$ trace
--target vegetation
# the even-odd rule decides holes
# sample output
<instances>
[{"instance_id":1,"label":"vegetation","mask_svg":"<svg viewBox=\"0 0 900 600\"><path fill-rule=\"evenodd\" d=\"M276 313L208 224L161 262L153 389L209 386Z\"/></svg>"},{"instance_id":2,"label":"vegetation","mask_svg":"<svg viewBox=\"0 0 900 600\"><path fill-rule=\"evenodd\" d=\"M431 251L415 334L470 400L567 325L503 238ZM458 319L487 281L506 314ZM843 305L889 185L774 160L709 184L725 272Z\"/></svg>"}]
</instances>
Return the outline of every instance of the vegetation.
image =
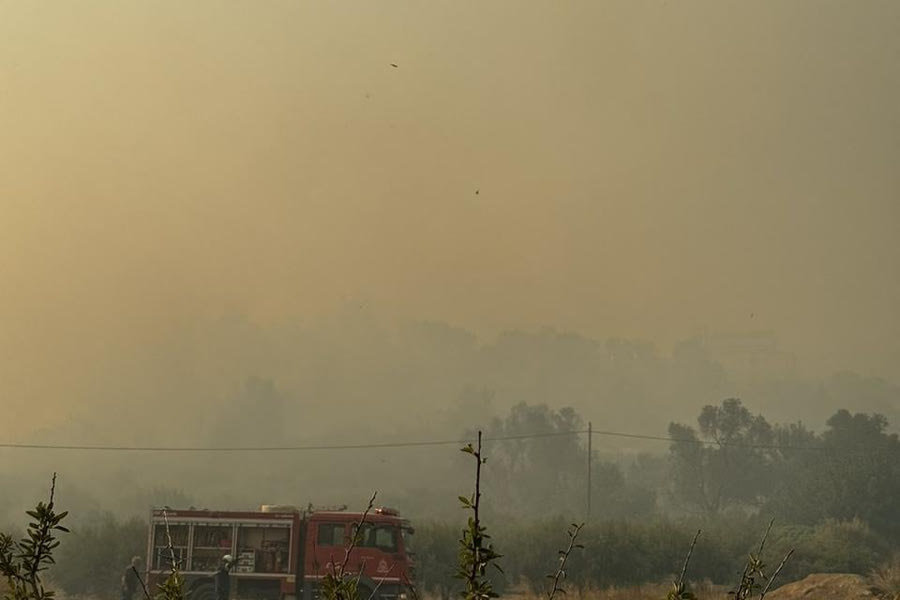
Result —
<instances>
[{"instance_id":1,"label":"vegetation","mask_svg":"<svg viewBox=\"0 0 900 600\"><path fill-rule=\"evenodd\" d=\"M891 559L871 570L869 577L869 582L879 596L885 600L900 600L900 555L895 555Z\"/></svg>"},{"instance_id":2,"label":"vegetation","mask_svg":"<svg viewBox=\"0 0 900 600\"><path fill-rule=\"evenodd\" d=\"M900 543L900 505L895 500L900 494L900 440L897 435L887 433L887 420L881 415L853 414L841 408L826 423L827 428L821 435L810 431L801 424L771 426L762 415L753 415L736 399L727 399L719 406L705 406L698 417L699 435L692 427L672 423L669 430L672 438L679 441L670 445L672 496L683 506L696 509L709 517L734 509L754 509L776 517L780 522L811 525L832 521L845 522L858 518L882 533L887 541L894 544Z\"/></svg>"},{"instance_id":3,"label":"vegetation","mask_svg":"<svg viewBox=\"0 0 900 600\"><path fill-rule=\"evenodd\" d=\"M686 547L697 531L692 521L657 518L644 521L614 519L590 522L579 534L579 541L588 549L569 557L566 582L580 593L614 587L622 588L667 581L669 589L683 566ZM891 555L891 546L863 522L852 521L830 521L815 525L798 525L775 522L764 547L772 571L791 548L796 550L777 577L780 582L794 581L813 573L856 573L865 575L885 564ZM730 515L707 521L694 550L687 578L689 582L707 581L732 590L737 586L749 555L759 553L759 540L752 540L766 529L767 521L757 516ZM545 593L548 560L558 552L558 538L568 525L560 516L533 521L499 523L492 530L494 541L503 551L504 573L494 578L494 589L501 593L523 582L535 595ZM417 566L420 585L427 593L448 599L454 592L454 581L446 572L446 564L452 564L456 532L453 526L442 522L417 523Z\"/></svg>"},{"instance_id":4,"label":"vegetation","mask_svg":"<svg viewBox=\"0 0 900 600\"><path fill-rule=\"evenodd\" d=\"M53 552L60 545L55 532L68 533L68 529L61 524L68 512L55 512L54 501L57 474L53 474L48 503L39 502L33 510L26 511L31 520L28 525L27 536L18 541L6 534L0 533L0 573L5 579L9 589L4 596L5 600L50 600L55 596L54 591L46 589L42 580L42 573L55 563Z\"/></svg>"},{"instance_id":5,"label":"vegetation","mask_svg":"<svg viewBox=\"0 0 900 600\"><path fill-rule=\"evenodd\" d=\"M588 455L585 445L565 428L581 426L576 412L520 404L491 426L493 442L478 436L478 443L461 449L475 460L474 491L458 500L469 515L461 536L457 526L444 521L416 522L418 583L423 591L447 600L463 587L466 600L487 600L521 583L553 600L570 585L580 592L669 580L671 600L691 600L697 580L732 587L736 599L765 595L774 578L793 581L813 572L848 572L868 575L889 598L895 586L896 562L891 561L897 546L899 508L890 500L900 494L900 445L881 416L836 411L821 434L799 425L770 425L762 415L753 415L735 398L701 409L696 428L675 423L667 462L635 462L630 466L596 458L592 462L600 484L618 491L600 496L599 517L585 527L571 523L585 490L575 471L542 480L560 457L583 470ZM60 544L53 534L65 530L53 508L54 482L49 503L36 506L25 539L15 543L10 536L0 537L3 574L10 583L10 600L47 599L51 594L42 581L46 568L59 560L51 581L69 594L107 596L115 592L124 558L141 553L145 539L144 522L101 513L79 518L77 530ZM375 590L359 590L337 560L325 582L325 595L336 600L367 599ZM543 517L503 513L497 508L532 492L547 508ZM628 503L655 479L662 492L637 514L611 508L604 503ZM167 600L184 598L176 563L168 581L157 593ZM779 518L760 543L748 539L747 532L762 532L773 515ZM763 546L778 559L796 550L793 559L769 564L762 559ZM553 555L561 559L547 582L547 564ZM504 548L504 569L491 572L500 557L495 547ZM570 546L560 550L556 541L568 530ZM547 433L541 437L519 436L531 428ZM482 443L491 443L491 461L487 462ZM684 557L685 543L693 538L688 562ZM508 473L515 472L528 481L518 483ZM704 531L699 544L694 536L699 525ZM565 496L569 503L553 504L553 499ZM584 544L590 552L571 552ZM493 522L488 535L486 521Z\"/></svg>"},{"instance_id":6,"label":"vegetation","mask_svg":"<svg viewBox=\"0 0 900 600\"><path fill-rule=\"evenodd\" d=\"M734 600L747 600L758 593L759 600L763 600L765 596L795 550L791 548L784 557L779 565L771 575L766 576L766 565L763 561L763 551L774 521L770 521L756 553L750 553L741 575L740 580L733 594Z\"/></svg>"},{"instance_id":7,"label":"vegetation","mask_svg":"<svg viewBox=\"0 0 900 600\"><path fill-rule=\"evenodd\" d=\"M170 574L163 583L158 585L159 589L157 594L154 600L185 600L185 582L180 569L181 566L180 561L177 557L173 544L167 516L164 510L163 515L165 519L166 541L167 539L166 549L169 555ZM149 590L143 589L148 600L150 600Z\"/></svg>"},{"instance_id":8,"label":"vegetation","mask_svg":"<svg viewBox=\"0 0 900 600\"><path fill-rule=\"evenodd\" d=\"M721 406L705 406L697 420L702 440L713 442L709 445L701 444L693 428L673 423L669 427L669 437L677 441L670 446L673 474L672 478L674 495L684 503L697 508L707 515L715 515L730 504L759 505L768 465L764 455L764 446L773 444L773 429L762 416L752 416L737 398L724 400Z\"/></svg>"},{"instance_id":9,"label":"vegetation","mask_svg":"<svg viewBox=\"0 0 900 600\"><path fill-rule=\"evenodd\" d=\"M672 588L667 595L667 600L696 600L696 596L692 592L688 590L686 578L688 568L696 543L703 530L698 530L691 542L690 546L680 573L678 579L673 582Z\"/></svg>"},{"instance_id":10,"label":"vegetation","mask_svg":"<svg viewBox=\"0 0 900 600\"><path fill-rule=\"evenodd\" d=\"M146 550L147 522L136 517L120 520L110 512L85 515L72 515L77 525L61 544L56 555L59 565L52 572L53 583L65 591L67 595L113 597L118 593L122 572L129 557L142 555Z\"/></svg>"},{"instance_id":11,"label":"vegetation","mask_svg":"<svg viewBox=\"0 0 900 600\"><path fill-rule=\"evenodd\" d=\"M458 559L457 577L465 582L465 590L461 593L466 600L488 600L497 596L490 579L486 577L486 570L491 566L502 572L496 561L502 557L495 549L480 518L481 498L481 481L482 465L488 461L482 454L482 434L480 430L477 434L477 445L468 444L460 450L474 457L476 463L475 480L475 489L470 497L459 496L459 501L465 509L470 510L472 514L467 521L467 526L463 531L462 537L459 541L460 545Z\"/></svg>"},{"instance_id":12,"label":"vegetation","mask_svg":"<svg viewBox=\"0 0 900 600\"><path fill-rule=\"evenodd\" d=\"M547 593L547 600L553 600L557 594L565 594L566 591L562 584L563 580L567 577L567 562L573 550L577 548L582 550L585 546L577 542L578 536L584 526L584 523L578 524L573 523L567 531L569 542L566 548L559 551L559 563L556 572L546 576L552 581L552 585Z\"/></svg>"}]
</instances>

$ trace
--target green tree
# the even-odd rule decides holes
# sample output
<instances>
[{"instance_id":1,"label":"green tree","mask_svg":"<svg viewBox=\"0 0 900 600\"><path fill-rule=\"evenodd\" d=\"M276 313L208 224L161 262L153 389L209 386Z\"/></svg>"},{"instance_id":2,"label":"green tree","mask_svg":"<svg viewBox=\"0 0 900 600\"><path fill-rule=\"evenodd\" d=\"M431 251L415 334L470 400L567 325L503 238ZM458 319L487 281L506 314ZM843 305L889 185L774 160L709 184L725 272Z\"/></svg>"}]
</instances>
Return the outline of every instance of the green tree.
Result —
<instances>
[{"instance_id":1,"label":"green tree","mask_svg":"<svg viewBox=\"0 0 900 600\"><path fill-rule=\"evenodd\" d=\"M843 521L859 518L894 541L900 540L900 507L896 500L900 495L900 443L896 434L887 434L887 420L880 414L853 413L841 408L826 422L827 429L819 438L814 450L797 452L772 503L772 511L793 522L814 524L828 518Z\"/></svg>"},{"instance_id":2,"label":"green tree","mask_svg":"<svg viewBox=\"0 0 900 600\"><path fill-rule=\"evenodd\" d=\"M698 509L707 516L714 516L730 505L758 505L765 499L771 459L770 448L774 440L773 429L762 415L752 415L739 399L729 397L720 406L706 405L697 418L699 433L692 427L675 423L669 425L669 435L674 441L670 446L671 481L673 496L684 504Z\"/></svg>"},{"instance_id":3,"label":"green tree","mask_svg":"<svg viewBox=\"0 0 900 600\"><path fill-rule=\"evenodd\" d=\"M813 524L822 518L820 507L821 482L815 474L823 457L821 452L822 444L821 436L808 429L801 422L785 425L776 425L773 430L776 448L770 452L770 466L771 472L770 483L767 489L768 498L765 507L765 512L775 516L778 523Z\"/></svg>"},{"instance_id":4,"label":"green tree","mask_svg":"<svg viewBox=\"0 0 900 600\"><path fill-rule=\"evenodd\" d=\"M513 507L525 514L552 511L561 514L582 514L584 509L587 456L583 435L577 434L585 428L584 420L574 409L567 407L555 410L544 404L531 405L519 402L504 418L495 418L486 433L486 439L507 438L490 443L492 461L485 466L489 474L488 496L494 505L503 506L506 513ZM598 461L594 472L597 477L595 483L599 490L606 480L612 486L622 486L622 476L617 467L607 468Z\"/></svg>"}]
</instances>

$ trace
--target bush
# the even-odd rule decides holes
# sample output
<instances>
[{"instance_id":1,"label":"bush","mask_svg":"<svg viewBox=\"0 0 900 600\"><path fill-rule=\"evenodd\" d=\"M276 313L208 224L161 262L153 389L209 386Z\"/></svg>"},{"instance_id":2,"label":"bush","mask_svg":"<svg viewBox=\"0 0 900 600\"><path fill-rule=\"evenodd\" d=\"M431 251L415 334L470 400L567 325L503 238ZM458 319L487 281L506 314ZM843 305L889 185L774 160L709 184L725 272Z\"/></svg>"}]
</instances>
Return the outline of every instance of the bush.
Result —
<instances>
[{"instance_id":1,"label":"bush","mask_svg":"<svg viewBox=\"0 0 900 600\"><path fill-rule=\"evenodd\" d=\"M585 545L584 552L573 553L569 561L567 582L581 590L627 586L671 581L679 572L698 523L659 519L653 520L609 520L589 523L579 535L579 542ZM889 549L883 539L860 520L844 521L829 520L815 526L775 525L770 534L761 560L773 570L791 547L796 550L779 576L780 583L796 580L816 572L842 572L866 575L889 556ZM557 552L564 542L569 520L557 517L536 521L507 521L494 528L497 545L504 549L504 579L496 583L499 590L523 582L535 592L544 591L547 583L546 575L554 570ZM767 522L764 518L734 512L705 522L691 561L688 577L692 581L707 580L717 585L736 586L749 553L756 552ZM416 541L419 579L425 591L448 599L455 588L449 565L454 563L453 544L459 533L456 526L439 523L417 525Z\"/></svg>"},{"instance_id":2,"label":"bush","mask_svg":"<svg viewBox=\"0 0 900 600\"><path fill-rule=\"evenodd\" d=\"M693 526L660 519L655 521L609 520L586 525L579 536L579 542L585 546L584 552L573 553L569 560L567 581L580 589L635 585L649 582L670 581L680 570L690 542L697 529ZM536 593L546 587L546 574L553 571L558 550L564 542L568 522L560 517L543 521L497 528L498 545L507 550L504 565L508 585L524 582ZM690 575L692 579L706 578L719 583L731 582L735 577L745 552L731 552L736 543L719 532L704 533L695 550Z\"/></svg>"},{"instance_id":3,"label":"bush","mask_svg":"<svg viewBox=\"0 0 900 600\"><path fill-rule=\"evenodd\" d=\"M795 548L795 554L785 567L783 573L786 580L800 579L811 573L844 573L867 574L889 556L889 547L882 537L873 532L866 523L858 519L847 521L828 520L815 526L786 526L774 528L770 537L769 547L772 555L782 555L790 548Z\"/></svg>"},{"instance_id":4,"label":"bush","mask_svg":"<svg viewBox=\"0 0 900 600\"><path fill-rule=\"evenodd\" d=\"M112 513L104 512L85 518L62 543L57 554L57 565L52 574L53 581L68 595L94 595L102 597L115 597L118 593L121 578L132 556L142 556L146 552L147 526L143 519L135 518L124 521L117 520Z\"/></svg>"},{"instance_id":5,"label":"bush","mask_svg":"<svg viewBox=\"0 0 900 600\"><path fill-rule=\"evenodd\" d=\"M448 600L454 595L459 582L453 575L452 565L456 562L458 539L460 535L461 527L453 524L441 522L426 522L416 526L415 543L416 577L418 586L430 594L440 597L444 600Z\"/></svg>"},{"instance_id":6,"label":"bush","mask_svg":"<svg viewBox=\"0 0 900 600\"><path fill-rule=\"evenodd\" d=\"M876 591L878 596L886 600L900 600L900 555L895 555L889 560L872 570L869 576L869 582Z\"/></svg>"}]
</instances>

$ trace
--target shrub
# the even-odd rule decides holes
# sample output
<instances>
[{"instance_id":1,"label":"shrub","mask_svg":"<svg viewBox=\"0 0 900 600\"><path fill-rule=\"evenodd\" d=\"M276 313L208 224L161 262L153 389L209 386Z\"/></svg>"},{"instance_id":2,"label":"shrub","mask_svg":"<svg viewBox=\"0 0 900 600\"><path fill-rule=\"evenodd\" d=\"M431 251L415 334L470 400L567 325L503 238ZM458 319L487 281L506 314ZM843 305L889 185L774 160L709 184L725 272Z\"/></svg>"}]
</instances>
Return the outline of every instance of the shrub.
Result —
<instances>
[{"instance_id":1,"label":"shrub","mask_svg":"<svg viewBox=\"0 0 900 600\"><path fill-rule=\"evenodd\" d=\"M28 524L27 535L18 541L7 534L0 533L0 573L6 581L4 596L5 600L52 600L55 591L45 589L42 574L55 562L54 553L59 544L56 533L68 533L68 529L60 524L69 513L65 512L57 513L54 506L54 497L56 486L56 473L53 474L48 503L39 502L33 510L27 511L27 515L32 519Z\"/></svg>"},{"instance_id":2,"label":"shrub","mask_svg":"<svg viewBox=\"0 0 900 600\"><path fill-rule=\"evenodd\" d=\"M894 555L891 560L885 562L871 571L869 575L869 582L879 596L885 600L900 600L900 555Z\"/></svg>"},{"instance_id":3,"label":"shrub","mask_svg":"<svg viewBox=\"0 0 900 600\"><path fill-rule=\"evenodd\" d=\"M586 546L586 551L572 555L569 562L568 581L581 590L634 585L673 579L682 569L686 547L697 530L691 526L660 519L648 522L613 520L591 523L579 534L579 542ZM510 524L498 530L497 538L507 551L507 585L524 582L534 591L542 590L545 584L547 559L557 553L560 532L566 529L567 521L560 517L524 524ZM744 554L742 545L739 553L729 552L736 544L719 531L704 531L702 542L697 544L692 561L691 578L706 578L719 583L730 583L735 577Z\"/></svg>"},{"instance_id":4,"label":"shrub","mask_svg":"<svg viewBox=\"0 0 900 600\"><path fill-rule=\"evenodd\" d=\"M132 556L142 556L146 550L147 526L143 520L135 517L125 521L118 521L111 512L93 514L81 520L79 525L60 547L58 553L59 563L53 574L53 582L69 595L93 595L101 597L111 597L118 593L120 579Z\"/></svg>"},{"instance_id":5,"label":"shrub","mask_svg":"<svg viewBox=\"0 0 900 600\"><path fill-rule=\"evenodd\" d=\"M847 521L828 520L815 526L786 526L773 528L770 545L773 555L783 554L790 547L797 549L795 555L785 568L783 576L788 580L800 579L811 573L847 573L866 574L879 565L889 553L887 543L864 522L858 519Z\"/></svg>"},{"instance_id":6,"label":"shrub","mask_svg":"<svg viewBox=\"0 0 900 600\"><path fill-rule=\"evenodd\" d=\"M441 522L428 522L417 525L415 539L416 578L418 586L423 590L444 600L450 600L458 583L449 565L453 565L457 557L456 545L459 534L458 527L453 524Z\"/></svg>"}]
</instances>

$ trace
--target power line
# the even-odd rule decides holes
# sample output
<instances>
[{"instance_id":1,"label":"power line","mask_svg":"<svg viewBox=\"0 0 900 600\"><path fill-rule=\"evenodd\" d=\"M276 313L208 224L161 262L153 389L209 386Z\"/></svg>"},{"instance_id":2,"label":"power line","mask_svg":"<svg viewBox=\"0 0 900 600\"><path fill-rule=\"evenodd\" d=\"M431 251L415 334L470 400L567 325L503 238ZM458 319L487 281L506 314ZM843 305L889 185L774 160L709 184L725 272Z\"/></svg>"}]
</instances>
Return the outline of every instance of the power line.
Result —
<instances>
[{"instance_id":1,"label":"power line","mask_svg":"<svg viewBox=\"0 0 900 600\"><path fill-rule=\"evenodd\" d=\"M248 446L244 447L226 446L205 447L197 446L117 446L62 444L14 443L0 442L0 448L32 450L132 452L277 452L328 451L402 448L468 444L470 440L450 439L441 440L421 440L402 442L384 442L349 444L324 444L285 446ZM723 446L752 449L783 450L827 450L828 448L817 446L798 446L712 441L599 430L571 430L560 432L551 432L485 437L484 442L493 442L567 436L587 434L594 436L611 437L710 446Z\"/></svg>"},{"instance_id":2,"label":"power line","mask_svg":"<svg viewBox=\"0 0 900 600\"><path fill-rule=\"evenodd\" d=\"M671 443L684 443L696 445L713 446L721 446L754 449L785 450L827 450L829 449L821 446L801 446L755 443L729 442L725 441L705 440L682 438L674 438L663 436L659 436L608 431L594 430L593 435L657 441L665 441Z\"/></svg>"},{"instance_id":3,"label":"power line","mask_svg":"<svg viewBox=\"0 0 900 600\"><path fill-rule=\"evenodd\" d=\"M305 451L349 450L362 449L395 448L468 444L470 440L444 440L423 440L404 442L384 442L352 444L331 444L288 446L202 447L194 446L122 446L37 444L29 443L0 443L0 448L50 450L160 452L262 452ZM582 430L573 431L555 432L502 436L484 439L484 441L505 441L510 440L565 436L581 434L587 432Z\"/></svg>"},{"instance_id":4,"label":"power line","mask_svg":"<svg viewBox=\"0 0 900 600\"><path fill-rule=\"evenodd\" d=\"M286 446L206 447L168 446L120 446L74 445L35 444L21 443L0 443L0 448L46 450L99 451L134 452L261 452L345 450L385 448L394 448L424 446L434 446L467 443L464 441L436 440L434 441L397 442L355 444Z\"/></svg>"}]
</instances>

